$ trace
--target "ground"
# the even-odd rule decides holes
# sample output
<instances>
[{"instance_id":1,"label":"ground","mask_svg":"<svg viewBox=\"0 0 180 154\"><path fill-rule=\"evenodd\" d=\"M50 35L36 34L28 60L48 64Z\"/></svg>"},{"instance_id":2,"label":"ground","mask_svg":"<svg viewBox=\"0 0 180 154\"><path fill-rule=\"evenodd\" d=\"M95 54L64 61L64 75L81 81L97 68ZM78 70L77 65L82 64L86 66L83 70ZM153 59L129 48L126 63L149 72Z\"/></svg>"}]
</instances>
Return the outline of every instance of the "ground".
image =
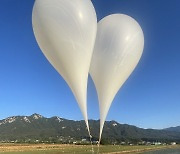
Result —
<instances>
[{"instance_id":1,"label":"ground","mask_svg":"<svg viewBox=\"0 0 180 154\"><path fill-rule=\"evenodd\" d=\"M38 154L51 154L70 153L77 153L88 154L92 154L92 147L89 145L71 145L53 144L0 144L0 153L11 154L33 154L31 153ZM121 154L126 153L141 153L145 151L157 150L159 149L176 147L178 146L128 146L110 145L99 146L99 153L117 153ZM94 153L98 153L98 146L93 146L94 152Z\"/></svg>"}]
</instances>

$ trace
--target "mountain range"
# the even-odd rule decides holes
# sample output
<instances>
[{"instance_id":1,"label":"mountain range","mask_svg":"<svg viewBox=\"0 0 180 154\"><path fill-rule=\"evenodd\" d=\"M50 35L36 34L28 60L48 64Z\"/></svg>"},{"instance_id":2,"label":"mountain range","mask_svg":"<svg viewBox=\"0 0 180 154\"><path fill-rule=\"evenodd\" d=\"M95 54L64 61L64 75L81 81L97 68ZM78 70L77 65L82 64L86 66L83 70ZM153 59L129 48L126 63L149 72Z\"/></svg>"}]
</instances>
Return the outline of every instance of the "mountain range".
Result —
<instances>
[{"instance_id":1,"label":"mountain range","mask_svg":"<svg viewBox=\"0 0 180 154\"><path fill-rule=\"evenodd\" d=\"M180 134L180 126L176 126L178 127L173 127L167 128L164 130L175 132L179 132Z\"/></svg>"},{"instance_id":2,"label":"mountain range","mask_svg":"<svg viewBox=\"0 0 180 154\"><path fill-rule=\"evenodd\" d=\"M62 118L56 116L49 118L44 117L39 114L34 114L30 116L17 116L9 117L0 121L0 141L3 142L59 142L64 143L72 141L72 142L77 140L88 139L88 135L85 123L83 120L79 121L70 120ZM118 142L129 141L133 142L146 141L176 142L180 142L180 127L173 127L161 130L151 129L147 129L139 128L135 126L125 124L121 124L115 121L106 121L104 127L102 137L102 141L105 140L109 142ZM94 140L98 140L99 130L99 120L89 120L90 129Z\"/></svg>"}]
</instances>

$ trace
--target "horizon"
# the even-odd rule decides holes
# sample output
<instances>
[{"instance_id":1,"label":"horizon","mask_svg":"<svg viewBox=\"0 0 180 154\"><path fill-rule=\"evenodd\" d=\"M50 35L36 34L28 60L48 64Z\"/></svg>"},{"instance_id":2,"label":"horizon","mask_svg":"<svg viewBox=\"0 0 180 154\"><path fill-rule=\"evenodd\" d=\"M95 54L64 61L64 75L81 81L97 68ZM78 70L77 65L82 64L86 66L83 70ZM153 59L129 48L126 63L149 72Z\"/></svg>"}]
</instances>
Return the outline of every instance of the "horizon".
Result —
<instances>
[{"instance_id":1,"label":"horizon","mask_svg":"<svg viewBox=\"0 0 180 154\"><path fill-rule=\"evenodd\" d=\"M1 119L0 120L1 121L5 120L12 117L20 117L18 116L23 117L30 117L34 115L38 115L43 117L41 118L47 118L50 119L48 118L58 117L62 119L76 121L84 121L84 119L80 119L76 120L72 119L68 119L64 117L60 117L55 115L48 117L42 115L37 113L34 113L30 115L15 115L11 116ZM161 129L155 128L147 128L139 127L135 125L125 123L121 123L115 120L107 120L104 122L112 122L113 121L119 124L124 125L134 126L140 128L144 129L148 129L161 130L169 128L180 127L180 125L176 126L172 126L164 128L159 128ZM88 121L92 121L90 120L96 121L100 121L100 119L88 119Z\"/></svg>"},{"instance_id":2,"label":"horizon","mask_svg":"<svg viewBox=\"0 0 180 154\"><path fill-rule=\"evenodd\" d=\"M180 4L180 0L153 0L149 1L139 0L113 0L109 1L105 0L92 0L97 14L98 21L109 14L120 13L126 14L134 18L140 25L144 33L145 41L145 48L141 59L136 68L117 94L113 102L106 120L114 120L120 123L132 125L142 128L148 128L159 129L177 126L180 126L180 111L179 113L180 105L180 73L179 69L180 63L180 36L180 20L179 16L180 12L179 8ZM0 7L0 69L0 119L4 119L12 115L29 115L34 113L38 113L49 118L54 115L68 119L79 120L83 118L76 101L70 89L62 78L51 65L42 53L38 46L33 33L31 17L34 0L30 0L26 1L22 0L0 0ZM99 111L96 91L91 77L89 75L88 86L88 119L99 119Z\"/></svg>"}]
</instances>

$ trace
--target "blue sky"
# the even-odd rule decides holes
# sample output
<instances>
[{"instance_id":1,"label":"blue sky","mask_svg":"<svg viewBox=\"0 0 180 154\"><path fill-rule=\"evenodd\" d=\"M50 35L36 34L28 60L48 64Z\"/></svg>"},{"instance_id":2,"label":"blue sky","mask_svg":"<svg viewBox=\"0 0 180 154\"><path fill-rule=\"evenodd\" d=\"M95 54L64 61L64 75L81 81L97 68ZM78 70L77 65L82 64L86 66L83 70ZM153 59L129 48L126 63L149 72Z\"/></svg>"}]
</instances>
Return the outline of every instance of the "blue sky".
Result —
<instances>
[{"instance_id":1,"label":"blue sky","mask_svg":"<svg viewBox=\"0 0 180 154\"><path fill-rule=\"evenodd\" d=\"M143 29L145 38L145 46L143 55L136 69L120 90L114 100L108 115L107 120L115 120L121 123L125 123L134 125L145 128L162 128L180 125L180 44L180 0L92 0L96 9L97 15L99 20L107 15L114 13L122 13L131 16L137 20ZM36 112L45 116L50 117L55 115L70 119L78 120L83 119L77 104L69 88L63 79L54 69L45 58L39 48L35 40L32 29L31 18L34 0L1 0L0 3L0 119L15 115L30 115ZM96 92L91 78L89 78L88 91L88 111L90 119L99 119L99 112Z\"/></svg>"}]
</instances>

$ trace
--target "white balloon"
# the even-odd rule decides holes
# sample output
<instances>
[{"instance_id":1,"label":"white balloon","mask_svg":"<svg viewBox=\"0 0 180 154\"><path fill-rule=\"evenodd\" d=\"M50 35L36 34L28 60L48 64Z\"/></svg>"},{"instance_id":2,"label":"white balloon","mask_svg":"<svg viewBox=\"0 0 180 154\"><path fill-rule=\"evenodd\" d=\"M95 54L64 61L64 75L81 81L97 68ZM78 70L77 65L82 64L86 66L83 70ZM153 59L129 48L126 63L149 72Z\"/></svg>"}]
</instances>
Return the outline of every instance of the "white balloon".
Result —
<instances>
[{"instance_id":1,"label":"white balloon","mask_svg":"<svg viewBox=\"0 0 180 154\"><path fill-rule=\"evenodd\" d=\"M71 89L79 105L81 111L85 120L89 132L88 118L87 113L87 85L88 75L92 54L95 40L96 36L97 26L97 19L95 11L91 1L89 0L36 0L33 8L32 19L34 33L39 46L46 57L53 66L65 80Z\"/></svg>"},{"instance_id":2,"label":"white balloon","mask_svg":"<svg viewBox=\"0 0 180 154\"><path fill-rule=\"evenodd\" d=\"M106 17L101 20L98 24L97 36L92 59L91 63L90 74L94 82L97 91L99 103L100 113L100 132L99 141L101 140L101 136L105 120L110 107L113 100L116 94L120 88L132 72L136 66L141 57L144 45L144 38L142 30L138 23L132 18L126 15L120 14L114 14Z\"/></svg>"}]
</instances>

